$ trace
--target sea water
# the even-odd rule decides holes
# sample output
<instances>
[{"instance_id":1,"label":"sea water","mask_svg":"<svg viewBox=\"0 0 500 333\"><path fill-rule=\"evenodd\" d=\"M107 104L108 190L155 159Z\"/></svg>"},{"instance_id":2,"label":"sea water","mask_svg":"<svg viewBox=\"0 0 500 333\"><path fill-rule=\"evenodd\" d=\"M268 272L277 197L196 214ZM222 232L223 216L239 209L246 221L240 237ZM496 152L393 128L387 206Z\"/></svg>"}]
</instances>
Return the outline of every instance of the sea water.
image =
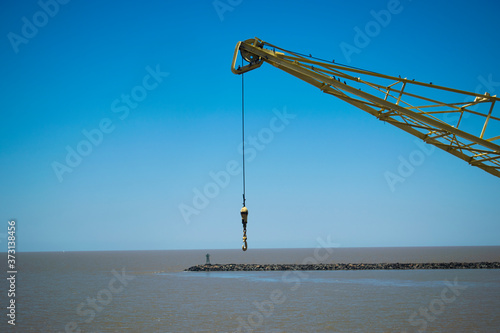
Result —
<instances>
[{"instance_id":1,"label":"sea water","mask_svg":"<svg viewBox=\"0 0 500 333\"><path fill-rule=\"evenodd\" d=\"M240 250L216 250L68 252L19 253L17 257L18 272L16 276L16 327L7 323L8 281L3 278L1 297L3 312L0 327L1 332L248 332L500 332L500 270L297 271L243 272L184 272L189 266L206 263L206 253L210 254L210 263L315 263L448 262L500 261L500 247L428 247L424 248L346 248L324 249L250 249L244 253Z\"/></svg>"}]
</instances>

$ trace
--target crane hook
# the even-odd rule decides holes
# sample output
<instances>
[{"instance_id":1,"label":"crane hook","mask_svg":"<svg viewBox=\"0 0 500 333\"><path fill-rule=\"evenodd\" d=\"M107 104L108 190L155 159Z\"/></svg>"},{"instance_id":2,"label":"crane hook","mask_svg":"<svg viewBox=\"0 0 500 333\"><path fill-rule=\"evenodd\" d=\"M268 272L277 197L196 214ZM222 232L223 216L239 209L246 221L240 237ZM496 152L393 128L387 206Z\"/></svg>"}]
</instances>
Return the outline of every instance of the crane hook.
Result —
<instances>
[{"instance_id":1,"label":"crane hook","mask_svg":"<svg viewBox=\"0 0 500 333\"><path fill-rule=\"evenodd\" d=\"M244 244L242 246L242 250L245 251L246 251L248 247L247 244L247 238L245 234L244 234L243 238L243 242Z\"/></svg>"},{"instance_id":2,"label":"crane hook","mask_svg":"<svg viewBox=\"0 0 500 333\"><path fill-rule=\"evenodd\" d=\"M244 206L241 210L240 213L242 218L243 230L243 241L242 250L245 251L246 251L248 247L247 244L246 228L247 222L248 213L248 209Z\"/></svg>"}]
</instances>

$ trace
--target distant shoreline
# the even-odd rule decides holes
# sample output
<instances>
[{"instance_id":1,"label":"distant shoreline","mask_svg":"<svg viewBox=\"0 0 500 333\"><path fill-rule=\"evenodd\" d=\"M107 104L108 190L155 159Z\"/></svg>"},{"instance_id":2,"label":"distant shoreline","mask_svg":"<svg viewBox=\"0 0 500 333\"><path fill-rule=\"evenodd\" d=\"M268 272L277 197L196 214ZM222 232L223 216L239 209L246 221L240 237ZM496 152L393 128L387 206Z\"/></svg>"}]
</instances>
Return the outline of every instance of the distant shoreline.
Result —
<instances>
[{"instance_id":1,"label":"distant shoreline","mask_svg":"<svg viewBox=\"0 0 500 333\"><path fill-rule=\"evenodd\" d=\"M207 248L203 249L197 248L180 248L158 249L87 249L76 249L62 250L58 249L42 250L24 250L16 251L16 253L22 254L45 253L64 253L68 254L79 253L91 253L102 252L111 253L134 252L163 252L167 251L171 252L184 251L200 252L213 251L228 251L235 250L241 252L241 248ZM500 250L500 245L445 245L431 246L425 245L427 246L363 246L341 247L335 247L335 251L342 250L372 250L411 249L417 251L421 250L438 249L452 250L461 249L485 249ZM297 247L275 248L252 248L252 251L271 251L294 250L315 250L315 247ZM7 250L1 250L0 253L7 254Z\"/></svg>"},{"instance_id":2,"label":"distant shoreline","mask_svg":"<svg viewBox=\"0 0 500 333\"><path fill-rule=\"evenodd\" d=\"M212 264L198 265L187 268L185 271L193 271L197 272L212 271L277 271L300 270L304 271L331 270L399 270L422 269L500 269L500 262L451 262L447 263L367 263L354 263L348 264L344 263L330 264L243 264Z\"/></svg>"}]
</instances>

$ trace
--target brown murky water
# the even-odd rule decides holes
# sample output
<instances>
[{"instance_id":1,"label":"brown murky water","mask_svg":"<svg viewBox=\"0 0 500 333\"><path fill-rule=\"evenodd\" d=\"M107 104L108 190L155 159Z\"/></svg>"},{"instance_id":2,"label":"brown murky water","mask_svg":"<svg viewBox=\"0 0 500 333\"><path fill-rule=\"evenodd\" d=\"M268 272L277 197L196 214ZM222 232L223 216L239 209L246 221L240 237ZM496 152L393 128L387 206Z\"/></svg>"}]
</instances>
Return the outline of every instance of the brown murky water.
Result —
<instances>
[{"instance_id":1,"label":"brown murky water","mask_svg":"<svg viewBox=\"0 0 500 333\"><path fill-rule=\"evenodd\" d=\"M426 248L345 248L323 249L254 249L244 253L240 250L207 250L38 253L20 253L17 258L18 270L16 285L16 329L7 324L7 280L0 285L3 312L0 331L25 332L496 332L500 331L500 270L421 270L399 271L241 272L182 272L189 266L205 263L205 254L209 251L211 263L280 263L335 262L405 262L500 261L500 247L430 247Z\"/></svg>"}]
</instances>

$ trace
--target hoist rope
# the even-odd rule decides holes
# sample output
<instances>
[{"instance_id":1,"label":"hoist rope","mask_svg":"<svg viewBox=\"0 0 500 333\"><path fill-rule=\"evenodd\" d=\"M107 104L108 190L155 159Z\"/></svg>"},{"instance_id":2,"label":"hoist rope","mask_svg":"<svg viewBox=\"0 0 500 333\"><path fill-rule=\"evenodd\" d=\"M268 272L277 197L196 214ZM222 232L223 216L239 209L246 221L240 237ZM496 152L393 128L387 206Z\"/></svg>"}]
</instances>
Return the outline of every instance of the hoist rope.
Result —
<instances>
[{"instance_id":1,"label":"hoist rope","mask_svg":"<svg viewBox=\"0 0 500 333\"><path fill-rule=\"evenodd\" d=\"M242 170L243 192L243 207L240 212L242 218L243 232L243 240L242 251L246 251L248 247L247 242L246 230L248 211L246 207L246 186L245 182L246 178L245 169L245 134L244 111L244 74L241 75L242 79ZM242 59L242 66L243 64L243 57Z\"/></svg>"},{"instance_id":2,"label":"hoist rope","mask_svg":"<svg viewBox=\"0 0 500 333\"><path fill-rule=\"evenodd\" d=\"M243 207L245 207L246 201L246 196L245 198L246 190L246 186L245 182L246 178L245 169L245 138L244 107L244 74L241 74L242 80L242 171L243 193ZM242 66L243 64L243 58L242 60Z\"/></svg>"}]
</instances>

